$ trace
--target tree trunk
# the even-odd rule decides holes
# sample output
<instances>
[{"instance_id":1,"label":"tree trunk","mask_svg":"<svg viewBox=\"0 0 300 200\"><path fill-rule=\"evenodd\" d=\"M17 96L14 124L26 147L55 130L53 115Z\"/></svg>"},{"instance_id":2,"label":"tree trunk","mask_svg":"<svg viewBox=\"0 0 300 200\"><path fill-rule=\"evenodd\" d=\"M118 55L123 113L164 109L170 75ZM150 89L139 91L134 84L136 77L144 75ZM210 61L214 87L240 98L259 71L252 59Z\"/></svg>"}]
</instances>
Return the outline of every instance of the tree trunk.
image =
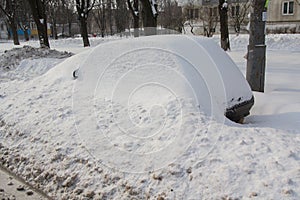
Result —
<instances>
[{"instance_id":1,"label":"tree trunk","mask_svg":"<svg viewBox=\"0 0 300 200\"><path fill-rule=\"evenodd\" d=\"M69 35L71 38L72 34L72 22L70 20L68 24L69 31Z\"/></svg>"},{"instance_id":2,"label":"tree trunk","mask_svg":"<svg viewBox=\"0 0 300 200\"><path fill-rule=\"evenodd\" d=\"M112 22L113 24L112 19L112 7L111 9L112 5L112 1L110 0L109 0L108 5L108 10L109 20L110 34L111 36L114 35L113 29L113 25Z\"/></svg>"},{"instance_id":3,"label":"tree trunk","mask_svg":"<svg viewBox=\"0 0 300 200\"><path fill-rule=\"evenodd\" d=\"M53 31L52 35L53 33L53 37L56 41L58 39L57 30L56 20L53 20Z\"/></svg>"},{"instance_id":4,"label":"tree trunk","mask_svg":"<svg viewBox=\"0 0 300 200\"><path fill-rule=\"evenodd\" d=\"M34 20L37 26L38 34L41 48L42 47L46 47L50 48L47 31L47 23L45 11L43 3L41 0L31 1L33 0L27 0L30 6Z\"/></svg>"},{"instance_id":5,"label":"tree trunk","mask_svg":"<svg viewBox=\"0 0 300 200\"><path fill-rule=\"evenodd\" d=\"M228 8L227 6L229 5L224 5L228 3L224 1L226 0L219 0L219 8L220 20L221 38L221 48L223 48L226 52L229 48L230 49L229 37L228 26L228 16L227 14Z\"/></svg>"},{"instance_id":6,"label":"tree trunk","mask_svg":"<svg viewBox=\"0 0 300 200\"><path fill-rule=\"evenodd\" d=\"M264 12L266 12L265 1L255 0L251 2L253 10L250 16L250 26L249 41L247 57L247 65L246 78L252 90L253 91L264 92L265 73L266 61L266 56L265 33L265 21L263 21L262 14Z\"/></svg>"},{"instance_id":7,"label":"tree trunk","mask_svg":"<svg viewBox=\"0 0 300 200\"><path fill-rule=\"evenodd\" d=\"M90 46L89 40L88 38L87 23L85 18L84 17L80 17L80 21L81 35L83 39L84 47L86 47Z\"/></svg>"},{"instance_id":8,"label":"tree trunk","mask_svg":"<svg viewBox=\"0 0 300 200\"><path fill-rule=\"evenodd\" d=\"M133 8L130 2L130 0L128 0L127 3L129 8L131 12L133 17L134 29L134 37L139 37L139 0L134 0L133 4Z\"/></svg>"},{"instance_id":9,"label":"tree trunk","mask_svg":"<svg viewBox=\"0 0 300 200\"><path fill-rule=\"evenodd\" d=\"M14 45L20 45L18 37L17 28L16 23L15 25L14 19L11 19L10 21L10 25L13 37Z\"/></svg>"},{"instance_id":10,"label":"tree trunk","mask_svg":"<svg viewBox=\"0 0 300 200\"><path fill-rule=\"evenodd\" d=\"M139 37L139 16L135 17L134 18L134 37Z\"/></svg>"},{"instance_id":11,"label":"tree trunk","mask_svg":"<svg viewBox=\"0 0 300 200\"><path fill-rule=\"evenodd\" d=\"M157 17L153 14L152 7L149 0L141 0L142 5L143 7L142 14L143 20L143 24L146 36L151 35L156 35L157 33L156 26L157 28Z\"/></svg>"},{"instance_id":12,"label":"tree trunk","mask_svg":"<svg viewBox=\"0 0 300 200\"><path fill-rule=\"evenodd\" d=\"M39 38L41 48L42 47L49 47L50 49L49 39L48 41L47 27L47 23L45 19L39 19L35 20L35 22L37 26Z\"/></svg>"}]
</instances>

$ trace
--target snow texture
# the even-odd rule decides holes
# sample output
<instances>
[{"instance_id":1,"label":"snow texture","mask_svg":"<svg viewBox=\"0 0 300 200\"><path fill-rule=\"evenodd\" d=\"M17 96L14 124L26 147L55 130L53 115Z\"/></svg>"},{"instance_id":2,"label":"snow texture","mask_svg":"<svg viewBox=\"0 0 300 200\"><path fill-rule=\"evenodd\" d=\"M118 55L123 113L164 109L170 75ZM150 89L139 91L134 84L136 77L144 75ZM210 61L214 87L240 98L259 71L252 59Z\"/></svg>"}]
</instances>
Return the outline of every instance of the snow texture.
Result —
<instances>
[{"instance_id":1,"label":"snow texture","mask_svg":"<svg viewBox=\"0 0 300 200\"><path fill-rule=\"evenodd\" d=\"M13 80L18 79L26 79L35 77L43 74L56 65L61 62L66 58L71 56L74 54L67 52L61 52L53 50L46 48L36 48L29 46L23 46L23 48L14 48L10 50L6 50L0 57L0 81L9 79Z\"/></svg>"},{"instance_id":2,"label":"snow texture","mask_svg":"<svg viewBox=\"0 0 300 200\"><path fill-rule=\"evenodd\" d=\"M300 198L300 101L300 70L299 65L300 47L300 35L267 35L266 93L255 93L255 106L243 125L226 121L222 123L212 120L192 102L185 98L174 98L173 93L161 87L140 87L127 104L122 101L112 102L110 98L102 99L100 94L104 94L116 84L116 95L120 95L123 89L139 81L145 71L134 71L139 79L130 82L135 76L126 67L138 64L133 59L140 59L130 54L109 61L121 67L109 67L102 79L97 79L98 86L93 94L96 98L90 98L76 91L86 89L90 92L89 84L80 85L87 76L83 64L92 64L97 60L95 56L102 47L80 49L77 45L77 40L61 40L56 44L56 49L72 51L78 54L51 68L46 66L45 62L28 58L21 61L17 69L22 65L26 69L34 65L43 72L33 78L19 80L18 74L23 74L22 70L16 70L15 77L0 81L0 148L1 164L42 190L55 199L249 199L253 198L264 199L291 199L295 200ZM172 145L188 147L173 151L176 159L166 157L167 154L153 153L153 159L168 161L158 169L146 165L144 173L133 173L130 168L127 172L114 163L127 160L114 152L121 150L132 153L134 159L135 153L158 152L166 148L172 148ZM245 74L245 61L244 57L247 47L248 35L230 37L232 51L227 54L233 59L243 74ZM159 62L168 66L178 67L178 60L156 54L152 52L148 57L148 61ZM155 134L163 121L166 134ZM71 73L80 67L79 79L74 80ZM96 130L93 142L88 138L90 130ZM100 144L108 148L102 153L96 154ZM10 44L1 43L0 49L3 53ZM109 145L99 140L99 134L104 134L103 139L109 140ZM222 63L221 57L218 50L214 61ZM113 81L123 73L120 84ZM172 74L170 70L161 71L161 75ZM55 63L57 58L42 58ZM145 95L149 92L147 98L142 98L138 95ZM192 54L194 49L184 49ZM157 107L148 103L158 102ZM215 36L212 40L218 42L219 38ZM2 71L1 76L5 77L6 71ZM176 140L177 136L182 136L182 140ZM121 164L131 167L129 162ZM103 39L99 39L98 43L103 43ZM178 86L172 88L175 92ZM113 156L107 160L98 158L107 158ZM240 85L233 85L237 89ZM106 54L102 51L104 59Z\"/></svg>"}]
</instances>

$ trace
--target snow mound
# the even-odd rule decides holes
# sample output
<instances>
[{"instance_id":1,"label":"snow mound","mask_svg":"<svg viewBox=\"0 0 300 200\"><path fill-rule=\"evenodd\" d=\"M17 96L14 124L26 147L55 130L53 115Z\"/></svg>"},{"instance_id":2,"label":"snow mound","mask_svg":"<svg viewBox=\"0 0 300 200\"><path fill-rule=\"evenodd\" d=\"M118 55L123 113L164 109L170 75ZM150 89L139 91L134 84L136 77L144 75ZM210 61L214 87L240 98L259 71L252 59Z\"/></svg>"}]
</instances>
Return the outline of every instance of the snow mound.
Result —
<instances>
[{"instance_id":1,"label":"snow mound","mask_svg":"<svg viewBox=\"0 0 300 200\"><path fill-rule=\"evenodd\" d=\"M260 199L299 199L299 166L300 138L298 129L293 132L253 125L237 125L216 123L200 112L197 106L183 98L173 98L173 93L158 84L140 86L131 96L127 104L119 98L123 89L140 82L154 78L148 74L156 73L155 79L162 78L166 75L176 75L180 80L170 79L168 83L173 90L177 94L185 94L178 85L186 80L174 73L180 59L160 50L153 52L146 48L138 54L128 53L111 61L112 54L117 54L119 49L128 49L125 43L106 44L106 51L100 51L103 46L91 49L67 59L41 76L25 82L16 82L12 85L7 82L0 82L0 146L1 164L41 189L54 199L227 199L248 199L256 197ZM136 67L144 61L145 56L150 61L170 66L174 68L154 68L144 65L143 71ZM145 173L128 173L133 162L145 169ZM102 95L114 88L115 83L119 86L115 88L117 92L112 100ZM200 55L194 48L187 48L183 45L177 45L178 49L182 48L188 54ZM149 157L155 165L159 161L165 162L160 171L149 165ZM191 83L196 74L182 70L180 74L185 74ZM74 80L71 73L80 66L78 79ZM107 59L112 64L108 69L98 57ZM155 134L159 127L165 127L163 134ZM91 94L91 96L78 95L77 90L81 87L83 94ZM217 60L223 56L212 48ZM164 40L145 39L139 40L151 40L162 45ZM107 69L101 78L97 79L102 68ZM116 51L108 53L112 46L118 47ZM174 151L164 153L163 148L168 148ZM128 170L120 170L116 164L120 165ZM275 104L271 101L264 100L268 105ZM119 83L114 77L123 77ZM122 150L128 153L124 158L124 153L117 150ZM94 145L88 148L87 141ZM94 79L88 79L91 72ZM175 45L179 38L173 39ZM156 102L160 105L148 105ZM298 85L294 92L299 92ZM90 87L93 83L98 87ZM174 156L178 155L175 161Z\"/></svg>"},{"instance_id":2,"label":"snow mound","mask_svg":"<svg viewBox=\"0 0 300 200\"><path fill-rule=\"evenodd\" d=\"M300 34L271 34L266 36L266 42L267 48L271 49L272 50L276 50L295 51L300 51Z\"/></svg>"},{"instance_id":3,"label":"snow mound","mask_svg":"<svg viewBox=\"0 0 300 200\"><path fill-rule=\"evenodd\" d=\"M43 74L56 65L61 62L65 59L73 55L73 54L65 51L63 52L46 48L36 48L29 46L24 46L21 48L14 48L10 50L6 50L0 57L0 81L17 80L23 80L30 79Z\"/></svg>"},{"instance_id":4,"label":"snow mound","mask_svg":"<svg viewBox=\"0 0 300 200\"><path fill-rule=\"evenodd\" d=\"M266 47L267 45L267 50L274 50L295 51L300 51L300 34L268 34L265 39ZM242 50L246 51L247 49L247 45L249 42L249 35L247 34L241 34L239 35L230 35L230 42L231 50ZM212 37L214 41L219 44L220 42L220 36L216 35Z\"/></svg>"},{"instance_id":5,"label":"snow mound","mask_svg":"<svg viewBox=\"0 0 300 200\"><path fill-rule=\"evenodd\" d=\"M14 49L4 51L4 54L0 56L0 68L7 70L12 69L13 69L19 65L22 60L30 58L30 59L47 58L53 58L60 59L69 57L73 55L72 53L66 52L59 52L59 51L46 48L36 48L29 46L24 46L21 48L12 48Z\"/></svg>"}]
</instances>

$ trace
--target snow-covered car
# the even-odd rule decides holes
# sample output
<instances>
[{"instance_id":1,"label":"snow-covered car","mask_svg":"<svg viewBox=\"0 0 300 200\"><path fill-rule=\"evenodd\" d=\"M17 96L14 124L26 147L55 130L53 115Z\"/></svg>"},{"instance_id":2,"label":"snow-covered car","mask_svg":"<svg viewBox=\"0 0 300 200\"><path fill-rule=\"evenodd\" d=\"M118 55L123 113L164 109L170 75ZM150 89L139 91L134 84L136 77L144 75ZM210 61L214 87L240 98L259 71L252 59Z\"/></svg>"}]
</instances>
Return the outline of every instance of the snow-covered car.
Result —
<instances>
[{"instance_id":1,"label":"snow-covered car","mask_svg":"<svg viewBox=\"0 0 300 200\"><path fill-rule=\"evenodd\" d=\"M89 96L96 94L97 98L103 98L119 102L128 102L134 99L132 96L139 94L139 101L147 99L147 103L155 105L161 102L167 102L170 96L174 96L181 101L182 99L191 100L199 107L201 111L215 118L220 118L225 116L232 121L239 122L248 115L250 110L254 103L253 95L249 86L243 75L228 55L213 41L209 39L201 37L178 35L163 35L159 36L154 36L120 40L102 44L93 49L79 65L79 70L72 73L78 82L77 87L79 93L84 91ZM154 96L158 96L159 100L153 100ZM88 94L87 88L90 88L90 94Z\"/></svg>"}]
</instances>

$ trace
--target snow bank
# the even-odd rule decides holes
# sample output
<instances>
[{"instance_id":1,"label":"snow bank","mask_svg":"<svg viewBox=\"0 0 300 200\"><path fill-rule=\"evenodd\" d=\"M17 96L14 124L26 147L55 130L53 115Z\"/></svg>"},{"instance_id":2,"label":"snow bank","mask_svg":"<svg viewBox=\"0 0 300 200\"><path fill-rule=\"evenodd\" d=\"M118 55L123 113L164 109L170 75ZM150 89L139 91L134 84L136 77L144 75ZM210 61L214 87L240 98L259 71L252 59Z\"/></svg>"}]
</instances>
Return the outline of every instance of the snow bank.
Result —
<instances>
[{"instance_id":1,"label":"snow bank","mask_svg":"<svg viewBox=\"0 0 300 200\"><path fill-rule=\"evenodd\" d=\"M273 55L269 61L266 95L255 94L259 101L254 111L254 115L244 126L230 123L222 124L214 122L187 98L173 98L173 93L162 87L140 87L130 98L128 104L123 101L112 102L110 98L102 99L103 95L111 89L118 91L112 99L123 100L119 97L123 90L136 83L143 82L142 77L147 70L142 72L135 68L130 71L126 67L136 65L135 58L142 62L144 53L134 57L129 53L110 61L115 67L108 67L102 78L88 80L84 79L91 76L83 68L91 69L95 65L92 71L97 75L102 66L97 57L110 59L111 55L99 51L102 47L90 48L66 60L42 75L26 81L0 82L0 146L1 164L23 177L29 182L47 193L55 199L237 199L299 199L300 169L299 126L291 126L282 128L284 121L275 117L275 121L264 123L266 111L272 117L277 110L280 115L292 110L296 118L289 117L295 124L299 111L299 84L295 84L299 79L298 61L299 52L289 53L289 57L278 51L269 51L267 55ZM176 68L182 61L158 50L159 56L153 53L148 55L150 60ZM157 71L155 78L169 74L183 82L186 80L166 67L166 71ZM239 44L242 51L228 53L242 59L247 44L241 36ZM156 169L149 164L149 159L163 161L162 169ZM144 167L144 173L132 173L132 163L137 163L138 167ZM78 80L73 80L72 71L80 67L81 71ZM175 80L170 87L175 91L183 91ZM121 151L125 151L132 156L130 161ZM113 81L123 73L119 84ZM165 149L174 149L174 152L162 153ZM148 105L149 102L160 102L155 106ZM159 133L161 127L165 128L165 134ZM186 49L187 53L193 53L193 49ZM80 86L85 80L90 84ZM91 98L84 95L89 94L93 90ZM148 150L154 157L145 154ZM88 88L94 83L98 87ZM92 136L87 134L96 129ZM277 93L278 102L273 99ZM135 153L146 156L136 157ZM79 88L84 93L77 93ZM287 107L282 107L284 100ZM154 134L147 138L149 132ZM145 95L148 100L140 97ZM99 135L104 137L99 141ZM99 148L105 151L98 152Z\"/></svg>"},{"instance_id":2,"label":"snow bank","mask_svg":"<svg viewBox=\"0 0 300 200\"><path fill-rule=\"evenodd\" d=\"M77 38L73 38L59 39L57 40L53 39L49 39L51 49L54 49L60 51L66 51L71 52L76 54L88 49L88 47L84 48L83 47L83 42L81 37ZM91 47L94 47L102 43L108 42L111 41L123 39L128 38L126 37L112 36L108 36L104 38L98 37L93 37L89 38L90 43ZM0 40L0 54L1 54L6 50L8 50L14 48L19 48L21 47L17 45L13 45L13 42L9 40ZM29 46L37 48L41 47L38 40L31 39L33 40L25 41L20 41L21 45L24 46Z\"/></svg>"},{"instance_id":3,"label":"snow bank","mask_svg":"<svg viewBox=\"0 0 300 200\"><path fill-rule=\"evenodd\" d=\"M0 81L15 80L15 79L19 80L23 80L35 77L41 75L45 73L50 69L55 66L66 58L71 56L74 54L67 52L60 52L55 50L44 48L36 48L29 46L24 46L21 48L14 48L10 50L5 50L3 54L0 57Z\"/></svg>"},{"instance_id":4,"label":"snow bank","mask_svg":"<svg viewBox=\"0 0 300 200\"><path fill-rule=\"evenodd\" d=\"M23 46L23 48L16 48L9 50L4 51L4 52L5 53L0 56L0 68L9 70L14 68L19 65L20 61L21 61L28 58L35 59L48 57L46 58L56 58L58 59L70 57L74 54L66 52L61 52L54 50L46 48L36 48L29 46Z\"/></svg>"},{"instance_id":5,"label":"snow bank","mask_svg":"<svg viewBox=\"0 0 300 200\"><path fill-rule=\"evenodd\" d=\"M295 51L300 51L300 34L270 34L266 35L266 40L267 50L274 50ZM236 50L242 50L247 51L247 46L249 42L249 35L247 34L242 34L238 35L230 35L230 42L231 50L235 51ZM219 35L215 35L214 37L213 35L213 40L217 43L221 42L220 41L220 37Z\"/></svg>"}]
</instances>

